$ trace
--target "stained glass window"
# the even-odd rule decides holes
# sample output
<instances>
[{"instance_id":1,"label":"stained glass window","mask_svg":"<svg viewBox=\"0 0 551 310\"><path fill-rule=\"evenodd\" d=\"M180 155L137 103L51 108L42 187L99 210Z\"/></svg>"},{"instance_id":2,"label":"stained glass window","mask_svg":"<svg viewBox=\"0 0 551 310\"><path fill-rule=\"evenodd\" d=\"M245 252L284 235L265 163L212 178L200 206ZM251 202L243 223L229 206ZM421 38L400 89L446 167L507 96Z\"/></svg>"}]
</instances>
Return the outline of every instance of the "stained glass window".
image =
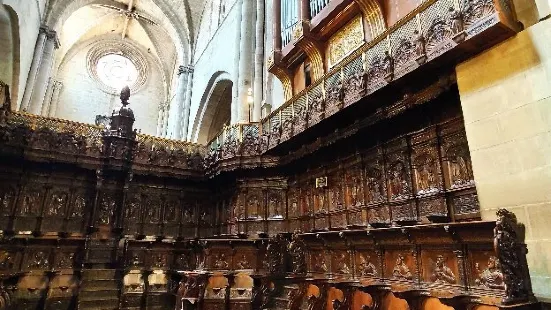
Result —
<instances>
[{"instance_id":1,"label":"stained glass window","mask_svg":"<svg viewBox=\"0 0 551 310\"><path fill-rule=\"evenodd\" d=\"M97 64L97 74L100 80L109 87L119 90L127 85L131 87L136 81L138 77L138 70L132 61L123 55L115 54L109 54L100 58Z\"/></svg>"}]
</instances>

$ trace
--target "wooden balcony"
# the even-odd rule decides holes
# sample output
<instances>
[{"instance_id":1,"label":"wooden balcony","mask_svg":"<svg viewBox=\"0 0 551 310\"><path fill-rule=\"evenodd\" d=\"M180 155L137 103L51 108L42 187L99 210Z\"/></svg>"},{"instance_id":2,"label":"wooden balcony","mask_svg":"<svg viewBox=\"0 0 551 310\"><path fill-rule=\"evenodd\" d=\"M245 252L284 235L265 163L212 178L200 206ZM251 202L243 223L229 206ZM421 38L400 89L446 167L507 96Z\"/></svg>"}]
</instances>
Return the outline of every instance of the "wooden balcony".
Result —
<instances>
[{"instance_id":1,"label":"wooden balcony","mask_svg":"<svg viewBox=\"0 0 551 310\"><path fill-rule=\"evenodd\" d=\"M511 36L520 30L511 0L478 0L457 8L454 0L428 0L392 27L351 54L307 88L293 97L261 121L268 150L277 150L279 146L311 127L323 127L326 119L331 118L342 110L355 110L354 106L370 104L377 93L385 92L389 93L402 91L408 83L430 78L451 70L463 60L482 51ZM272 66L288 62L285 49ZM298 39L312 37L310 28L299 33Z\"/></svg>"}]
</instances>

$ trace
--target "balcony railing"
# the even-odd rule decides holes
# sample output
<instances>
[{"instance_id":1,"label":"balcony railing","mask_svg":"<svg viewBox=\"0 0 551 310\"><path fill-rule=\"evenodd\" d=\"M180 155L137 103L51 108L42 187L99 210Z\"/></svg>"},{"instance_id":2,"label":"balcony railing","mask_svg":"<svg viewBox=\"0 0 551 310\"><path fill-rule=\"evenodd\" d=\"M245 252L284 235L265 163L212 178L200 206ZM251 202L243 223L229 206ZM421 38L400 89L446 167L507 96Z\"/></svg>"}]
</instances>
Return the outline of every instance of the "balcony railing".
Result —
<instances>
[{"instance_id":1,"label":"balcony railing","mask_svg":"<svg viewBox=\"0 0 551 310\"><path fill-rule=\"evenodd\" d=\"M389 84L430 61L453 49L464 41L476 36L488 29L500 24L501 34L512 34L517 30L512 0L476 0L464 2L459 6L455 0L427 0L391 28L361 47L343 60L321 78L286 102L262 120L263 133L270 133L270 148L285 140L290 135L296 134L305 128L313 125ZM276 135L276 141L272 141L272 134Z\"/></svg>"},{"instance_id":2,"label":"balcony railing","mask_svg":"<svg viewBox=\"0 0 551 310\"><path fill-rule=\"evenodd\" d=\"M329 4L330 0L310 0L310 14L311 18L315 17L317 15Z\"/></svg>"},{"instance_id":3,"label":"balcony railing","mask_svg":"<svg viewBox=\"0 0 551 310\"><path fill-rule=\"evenodd\" d=\"M223 146L226 141L242 142L244 138L251 138L258 139L262 133L260 127L260 123L256 122L250 123L243 123L226 126L206 145L208 145L207 150L215 150Z\"/></svg>"}]
</instances>

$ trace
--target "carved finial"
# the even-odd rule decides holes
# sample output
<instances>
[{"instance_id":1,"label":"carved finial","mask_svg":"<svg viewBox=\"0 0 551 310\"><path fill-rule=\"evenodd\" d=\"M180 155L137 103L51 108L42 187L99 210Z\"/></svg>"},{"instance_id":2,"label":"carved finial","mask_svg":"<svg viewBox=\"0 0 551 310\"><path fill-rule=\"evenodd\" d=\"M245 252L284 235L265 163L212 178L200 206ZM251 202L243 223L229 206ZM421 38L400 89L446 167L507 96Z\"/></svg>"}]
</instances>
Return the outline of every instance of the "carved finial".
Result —
<instances>
[{"instance_id":1,"label":"carved finial","mask_svg":"<svg viewBox=\"0 0 551 310\"><path fill-rule=\"evenodd\" d=\"M125 106L129 104L128 100L129 100L131 92L129 86L125 86L121 91L120 97L122 105Z\"/></svg>"}]
</instances>

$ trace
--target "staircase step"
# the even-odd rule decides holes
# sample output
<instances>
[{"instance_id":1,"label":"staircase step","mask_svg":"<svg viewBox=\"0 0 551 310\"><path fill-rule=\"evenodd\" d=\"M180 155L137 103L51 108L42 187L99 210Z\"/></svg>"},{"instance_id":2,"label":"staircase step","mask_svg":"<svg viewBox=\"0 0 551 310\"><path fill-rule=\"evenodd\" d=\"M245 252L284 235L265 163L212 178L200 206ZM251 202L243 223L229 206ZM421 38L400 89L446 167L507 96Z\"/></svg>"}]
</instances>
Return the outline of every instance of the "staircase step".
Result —
<instances>
[{"instance_id":1,"label":"staircase step","mask_svg":"<svg viewBox=\"0 0 551 310\"><path fill-rule=\"evenodd\" d=\"M115 279L117 270L115 269L86 269L82 270L82 276L83 280L111 280Z\"/></svg>"},{"instance_id":2,"label":"staircase step","mask_svg":"<svg viewBox=\"0 0 551 310\"><path fill-rule=\"evenodd\" d=\"M98 279L96 280L86 280L82 281L81 286L81 290L84 291L111 290L118 290L119 288L118 281L113 279Z\"/></svg>"},{"instance_id":3,"label":"staircase step","mask_svg":"<svg viewBox=\"0 0 551 310\"><path fill-rule=\"evenodd\" d=\"M84 300L79 300L79 305L78 309L81 310L114 310L119 308L119 300L117 299L109 299L105 300L92 300L88 301Z\"/></svg>"},{"instance_id":4,"label":"staircase step","mask_svg":"<svg viewBox=\"0 0 551 310\"><path fill-rule=\"evenodd\" d=\"M80 291L79 296L79 300L84 301L105 300L109 300L114 299L118 301L119 290L95 290L93 291Z\"/></svg>"}]
</instances>

